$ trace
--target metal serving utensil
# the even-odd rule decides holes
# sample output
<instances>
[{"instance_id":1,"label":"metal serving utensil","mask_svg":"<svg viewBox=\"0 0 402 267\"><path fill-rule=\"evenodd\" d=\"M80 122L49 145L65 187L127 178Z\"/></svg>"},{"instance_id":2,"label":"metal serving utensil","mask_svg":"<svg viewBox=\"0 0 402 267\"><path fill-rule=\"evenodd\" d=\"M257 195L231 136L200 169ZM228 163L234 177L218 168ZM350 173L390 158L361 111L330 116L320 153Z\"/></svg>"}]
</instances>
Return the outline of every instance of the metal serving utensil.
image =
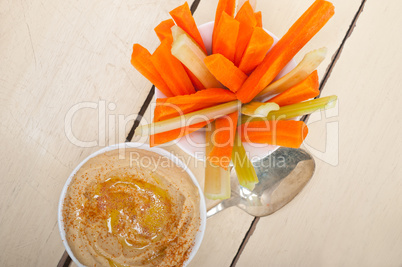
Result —
<instances>
[{"instance_id":1,"label":"metal serving utensil","mask_svg":"<svg viewBox=\"0 0 402 267\"><path fill-rule=\"evenodd\" d=\"M239 185L234 168L231 171L231 197L221 202L207 212L207 218L229 207L236 206L253 216L261 217L269 215L278 210L291 201L304 187L313 175L315 168L315 162L312 156L302 149L296 149L281 147L270 155L260 160L253 163L259 180L259 182L252 191Z\"/></svg>"}]
</instances>

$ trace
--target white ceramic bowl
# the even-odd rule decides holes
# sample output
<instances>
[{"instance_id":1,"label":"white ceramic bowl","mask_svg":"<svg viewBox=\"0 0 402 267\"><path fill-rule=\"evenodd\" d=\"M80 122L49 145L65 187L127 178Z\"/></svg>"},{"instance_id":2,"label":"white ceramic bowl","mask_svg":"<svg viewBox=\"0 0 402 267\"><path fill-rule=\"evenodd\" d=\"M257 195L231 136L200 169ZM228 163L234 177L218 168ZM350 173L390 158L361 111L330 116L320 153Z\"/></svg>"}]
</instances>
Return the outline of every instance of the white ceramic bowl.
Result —
<instances>
[{"instance_id":1,"label":"white ceramic bowl","mask_svg":"<svg viewBox=\"0 0 402 267\"><path fill-rule=\"evenodd\" d=\"M180 148L188 154L198 159L204 161L205 159L205 132L203 128L199 130L194 132L179 139L174 141ZM242 143L251 161L256 161L274 152L278 147L278 146L262 144L256 144ZM204 43L206 47L208 54L211 54L212 36L214 22L208 22L198 27ZM297 65L293 58L282 70L275 79L276 80L287 74L289 72ZM156 98L166 98L166 96L159 90L155 87L155 94ZM267 30L265 30L268 34L272 36L274 40L273 46L277 43L279 39L273 34ZM153 109L152 112L153 115Z\"/></svg>"},{"instance_id":2,"label":"white ceramic bowl","mask_svg":"<svg viewBox=\"0 0 402 267\"><path fill-rule=\"evenodd\" d=\"M131 148L136 148L154 152L167 158L174 162L177 165L182 168L187 172L198 189L200 197L200 216L201 222L200 227L195 239L194 245L187 260L184 264L184 266L187 266L189 262L193 259L198 250L200 246L205 232L206 222L206 207L205 200L203 192L194 175L184 163L175 156L167 151L160 148L151 148L146 144L132 142L130 143L125 143L113 145L102 149L94 153L89 156L78 165L73 171L68 178L62 190L61 195L59 200L58 211L58 223L62 241L65 248L71 258L78 266L83 267L83 265L76 258L73 254L67 242L64 228L63 213L63 206L67 190L74 176L81 167L90 159L96 156L112 150L118 149Z\"/></svg>"}]
</instances>

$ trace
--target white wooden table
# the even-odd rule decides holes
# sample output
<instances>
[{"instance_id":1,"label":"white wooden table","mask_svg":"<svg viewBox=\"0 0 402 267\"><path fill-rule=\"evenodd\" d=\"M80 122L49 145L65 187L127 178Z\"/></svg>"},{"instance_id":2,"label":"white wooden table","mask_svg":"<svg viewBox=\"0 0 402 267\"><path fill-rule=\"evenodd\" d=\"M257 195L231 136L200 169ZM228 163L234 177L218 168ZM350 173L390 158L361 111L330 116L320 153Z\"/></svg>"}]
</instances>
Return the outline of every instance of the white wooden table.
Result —
<instances>
[{"instance_id":1,"label":"white wooden table","mask_svg":"<svg viewBox=\"0 0 402 267\"><path fill-rule=\"evenodd\" d=\"M0 266L56 266L64 250L57 227L57 207L59 195L68 175L81 160L102 147L125 141L138 114L149 117L148 100L152 99L151 84L131 67L130 58L133 43L140 43L152 51L159 44L152 29L162 20L168 18L168 11L181 4L179 0L157 1L124 0L119 1L25 0L0 2L0 131L1 135L0 196ZM402 266L402 175L401 164L402 136L400 115L402 97L401 86L402 35L399 28L402 24L402 2L397 0L382 1L378 0L333 0L337 14L296 57L298 61L307 51L324 46L328 47L329 55L319 68L323 96L335 94L340 98L338 108L333 111L312 116L309 121L310 133L303 147L315 156L317 167L314 177L298 196L284 208L270 216L258 219L250 216L236 208L231 208L208 219L206 235L192 266ZM263 11L263 26L280 37L313 1L260 0L256 8ZM197 0L193 7L197 24L213 20L217 0ZM203 164L191 158L189 166L203 183ZM188 158L178 147L172 145L168 150Z\"/></svg>"}]
</instances>

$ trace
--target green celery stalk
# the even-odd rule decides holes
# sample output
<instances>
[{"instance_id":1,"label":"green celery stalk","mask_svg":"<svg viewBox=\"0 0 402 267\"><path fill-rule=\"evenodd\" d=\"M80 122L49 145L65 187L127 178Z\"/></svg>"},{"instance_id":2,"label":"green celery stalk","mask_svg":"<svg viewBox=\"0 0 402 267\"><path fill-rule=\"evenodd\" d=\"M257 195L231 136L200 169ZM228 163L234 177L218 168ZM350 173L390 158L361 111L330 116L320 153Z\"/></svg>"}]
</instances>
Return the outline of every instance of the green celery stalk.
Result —
<instances>
[{"instance_id":1,"label":"green celery stalk","mask_svg":"<svg viewBox=\"0 0 402 267\"><path fill-rule=\"evenodd\" d=\"M240 101L235 100L233 101L211 107L193 112L166 120L140 126L136 128L135 135L141 135L139 136L151 135L160 133L180 128L198 123L207 121L215 119L231 113L236 111L239 109Z\"/></svg>"},{"instance_id":2,"label":"green celery stalk","mask_svg":"<svg viewBox=\"0 0 402 267\"><path fill-rule=\"evenodd\" d=\"M230 177L230 167L226 170L221 167L217 166L213 164L208 160L206 160L205 176L204 191L204 195L209 199L215 200L218 199L225 199L230 198L231 194ZM212 134L215 130L215 122L211 122L211 130L207 130L205 134L206 154L207 158L213 148L213 143L211 138Z\"/></svg>"},{"instance_id":3,"label":"green celery stalk","mask_svg":"<svg viewBox=\"0 0 402 267\"><path fill-rule=\"evenodd\" d=\"M333 108L335 105L337 100L337 96L333 95L333 96L324 97L303 102L286 106L281 107L279 110L270 112L267 117L262 118L258 117L242 116L242 124L252 121L269 120L285 120L304 115L312 113L320 109L324 109Z\"/></svg>"},{"instance_id":4,"label":"green celery stalk","mask_svg":"<svg viewBox=\"0 0 402 267\"><path fill-rule=\"evenodd\" d=\"M256 102L250 102L250 103L243 105L241 111L242 114L247 115L253 117L264 117L268 116L269 113L276 110L279 110L280 108L278 104L270 102L266 103Z\"/></svg>"},{"instance_id":5,"label":"green celery stalk","mask_svg":"<svg viewBox=\"0 0 402 267\"><path fill-rule=\"evenodd\" d=\"M248 157L241 141L239 137L238 133L236 133L232 155L232 160L238 179L240 185L252 191L258 182L258 178L254 167Z\"/></svg>"}]
</instances>

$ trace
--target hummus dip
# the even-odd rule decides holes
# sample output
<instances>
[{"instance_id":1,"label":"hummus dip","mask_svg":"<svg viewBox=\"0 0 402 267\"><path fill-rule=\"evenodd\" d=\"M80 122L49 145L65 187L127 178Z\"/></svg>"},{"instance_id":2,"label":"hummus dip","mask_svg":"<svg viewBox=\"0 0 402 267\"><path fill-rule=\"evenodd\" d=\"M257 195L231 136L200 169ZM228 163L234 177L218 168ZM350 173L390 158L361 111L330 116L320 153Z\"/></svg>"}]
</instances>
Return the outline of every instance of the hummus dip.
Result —
<instances>
[{"instance_id":1,"label":"hummus dip","mask_svg":"<svg viewBox=\"0 0 402 267\"><path fill-rule=\"evenodd\" d=\"M74 255L81 264L88 266L182 266L189 256L196 235L200 226L200 198L198 189L194 184L187 172L165 157L153 152L132 148L127 148L123 159L119 159L119 149L113 150L97 156L87 161L74 176L68 188L63 207L63 218L67 241Z\"/></svg>"}]
</instances>

